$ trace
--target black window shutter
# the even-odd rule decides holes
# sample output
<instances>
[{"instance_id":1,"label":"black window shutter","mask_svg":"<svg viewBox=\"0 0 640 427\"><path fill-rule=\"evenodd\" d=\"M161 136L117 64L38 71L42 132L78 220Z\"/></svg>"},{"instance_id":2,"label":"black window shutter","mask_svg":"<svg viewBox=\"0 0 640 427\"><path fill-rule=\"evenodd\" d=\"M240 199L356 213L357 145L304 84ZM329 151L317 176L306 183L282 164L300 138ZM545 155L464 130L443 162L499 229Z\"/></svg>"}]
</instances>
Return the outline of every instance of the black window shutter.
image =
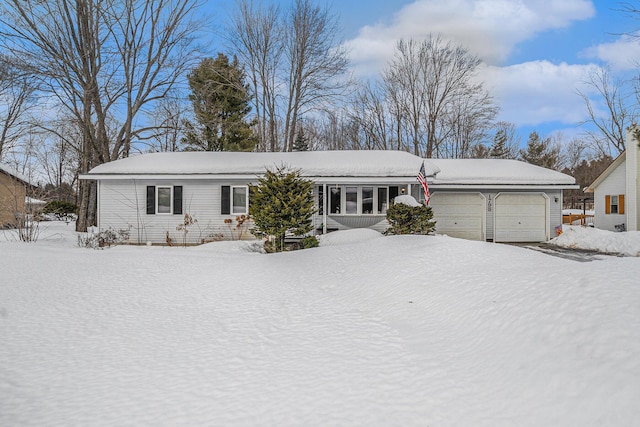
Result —
<instances>
[{"instance_id":1,"label":"black window shutter","mask_svg":"<svg viewBox=\"0 0 640 427\"><path fill-rule=\"evenodd\" d=\"M173 189L173 214L181 214L183 213L182 208L183 208L182 203L183 199L182 194L183 187L181 186L174 186Z\"/></svg>"},{"instance_id":2,"label":"black window shutter","mask_svg":"<svg viewBox=\"0 0 640 427\"><path fill-rule=\"evenodd\" d=\"M147 186L146 201L146 213L149 214L155 214L155 186Z\"/></svg>"},{"instance_id":3,"label":"black window shutter","mask_svg":"<svg viewBox=\"0 0 640 427\"><path fill-rule=\"evenodd\" d=\"M231 194L230 190L230 186L222 186L221 189L221 214L230 214L230 208L231 204L230 195Z\"/></svg>"}]
</instances>

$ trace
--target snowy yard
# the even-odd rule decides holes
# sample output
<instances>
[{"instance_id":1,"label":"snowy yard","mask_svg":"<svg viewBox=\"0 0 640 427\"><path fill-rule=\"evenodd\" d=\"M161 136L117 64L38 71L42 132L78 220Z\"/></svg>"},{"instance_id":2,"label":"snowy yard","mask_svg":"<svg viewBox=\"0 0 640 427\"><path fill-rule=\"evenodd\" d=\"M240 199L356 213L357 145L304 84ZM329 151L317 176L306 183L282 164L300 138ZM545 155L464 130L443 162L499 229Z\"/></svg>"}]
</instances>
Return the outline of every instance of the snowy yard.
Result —
<instances>
[{"instance_id":1,"label":"snowy yard","mask_svg":"<svg viewBox=\"0 0 640 427\"><path fill-rule=\"evenodd\" d=\"M382 236L366 230L332 233L316 249L269 255L253 252L248 242L219 242L192 248L120 246L104 250L79 249L71 223L43 223L39 241L27 244L0 238L0 426L176 425L303 426L326 425L377 426L634 426L640 418L640 258L607 256L583 264L512 246L468 241L439 236ZM562 236L576 248L591 240L566 229ZM638 254L639 234L619 233L611 239L630 236Z\"/></svg>"}]
</instances>

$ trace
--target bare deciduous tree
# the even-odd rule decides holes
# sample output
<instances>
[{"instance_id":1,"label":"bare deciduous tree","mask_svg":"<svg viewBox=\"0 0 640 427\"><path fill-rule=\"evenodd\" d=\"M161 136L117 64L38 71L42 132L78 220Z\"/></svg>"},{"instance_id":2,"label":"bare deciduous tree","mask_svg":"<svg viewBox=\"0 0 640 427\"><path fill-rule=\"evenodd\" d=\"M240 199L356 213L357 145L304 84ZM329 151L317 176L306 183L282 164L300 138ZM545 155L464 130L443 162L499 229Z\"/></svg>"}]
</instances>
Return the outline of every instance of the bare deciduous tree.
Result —
<instances>
[{"instance_id":1,"label":"bare deciduous tree","mask_svg":"<svg viewBox=\"0 0 640 427\"><path fill-rule=\"evenodd\" d=\"M15 66L15 61L4 55L0 55L0 160L2 160L3 154L6 150L10 148L28 131L30 124L26 114L35 101L34 93L36 89L35 84L35 80L29 72L22 70Z\"/></svg>"},{"instance_id":2,"label":"bare deciduous tree","mask_svg":"<svg viewBox=\"0 0 640 427\"><path fill-rule=\"evenodd\" d=\"M254 109L258 125L259 149L291 151L299 121L311 110L321 111L326 106L326 102L343 94L350 84L345 77L348 62L346 51L340 47L335 35L339 34L336 20L327 8L315 6L311 0L295 0L292 6L283 12L275 6L264 7L256 6L249 0L238 0L238 12L233 17L231 27L228 32L230 44L244 64L254 92Z\"/></svg>"},{"instance_id":3,"label":"bare deciduous tree","mask_svg":"<svg viewBox=\"0 0 640 427\"><path fill-rule=\"evenodd\" d=\"M284 47L284 38L280 9L274 5L266 7L255 5L251 0L238 0L237 5L237 10L233 16L228 38L232 46L246 67L253 93L253 102L257 125L258 143L258 149L262 151L277 151L279 146L278 127L278 113L277 104L279 87L278 70Z\"/></svg>"},{"instance_id":4,"label":"bare deciduous tree","mask_svg":"<svg viewBox=\"0 0 640 427\"><path fill-rule=\"evenodd\" d=\"M336 19L330 14L328 9L313 5L311 0L295 0L286 22L285 52L288 63L288 98L284 123L284 150L290 152L295 138L295 132L299 118L325 100L342 94L349 83L338 78L346 72L348 62L346 51L337 45L336 36L338 32Z\"/></svg>"},{"instance_id":5,"label":"bare deciduous tree","mask_svg":"<svg viewBox=\"0 0 640 427\"><path fill-rule=\"evenodd\" d=\"M497 111L489 94L483 89L482 84L475 81L476 73L480 60L477 56L471 55L466 48L446 41L440 36L431 36L420 42L413 40L402 40L398 42L395 55L384 73L384 80L388 91L403 113L397 115L403 120L410 138L414 154L429 157L436 155L448 155L451 147L457 147L453 150L464 156L476 141L466 140L474 134L483 129L492 121ZM445 142L451 146L446 148L440 146Z\"/></svg>"},{"instance_id":6,"label":"bare deciduous tree","mask_svg":"<svg viewBox=\"0 0 640 427\"><path fill-rule=\"evenodd\" d=\"M193 55L192 42L198 27L191 19L199 0L59 0L54 2L34 0L7 0L0 8L0 30L2 47L37 72L44 88L57 98L61 108L67 108L83 135L80 150L80 174L95 166L128 155L133 142L153 128L137 120L142 111L167 94L181 76L197 58ZM80 232L95 222L95 183L82 181L80 187L80 208L76 227Z\"/></svg>"},{"instance_id":7,"label":"bare deciduous tree","mask_svg":"<svg viewBox=\"0 0 640 427\"><path fill-rule=\"evenodd\" d=\"M349 115L350 119L358 126L363 144L365 149L374 149L383 150L390 149L391 135L393 132L391 121L391 113L384 98L383 87L366 83L360 87L351 103Z\"/></svg>"},{"instance_id":8,"label":"bare deciduous tree","mask_svg":"<svg viewBox=\"0 0 640 427\"><path fill-rule=\"evenodd\" d=\"M588 114L588 119L583 123L589 123L595 126L595 130L586 133L597 151L604 156L616 156L625 150L626 129L637 117L627 105L626 97L620 93L621 82L613 83L609 71L605 68L599 68L589 74L586 84L595 90L600 99L596 104L588 95L581 91L577 92L584 100Z\"/></svg>"},{"instance_id":9,"label":"bare deciduous tree","mask_svg":"<svg viewBox=\"0 0 640 427\"><path fill-rule=\"evenodd\" d=\"M183 136L185 119L188 110L188 106L177 98L169 95L158 102L155 107L149 114L149 118L154 124L154 130L148 140L148 151L155 152L174 152L180 150L180 142Z\"/></svg>"}]
</instances>

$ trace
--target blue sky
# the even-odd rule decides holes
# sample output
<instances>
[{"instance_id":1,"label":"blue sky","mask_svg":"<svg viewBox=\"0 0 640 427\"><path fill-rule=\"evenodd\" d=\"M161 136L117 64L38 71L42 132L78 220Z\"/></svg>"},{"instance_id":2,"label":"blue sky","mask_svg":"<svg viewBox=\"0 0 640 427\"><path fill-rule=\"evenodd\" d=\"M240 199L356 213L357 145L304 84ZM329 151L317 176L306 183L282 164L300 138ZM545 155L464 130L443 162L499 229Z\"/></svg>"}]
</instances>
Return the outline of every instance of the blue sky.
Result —
<instances>
[{"instance_id":1,"label":"blue sky","mask_svg":"<svg viewBox=\"0 0 640 427\"><path fill-rule=\"evenodd\" d=\"M395 42L401 38L422 38L431 33L439 33L467 47L483 60L480 76L501 107L500 119L516 124L523 141L534 128L544 137L560 131L567 140L584 132L579 123L585 119L586 110L582 99L575 93L579 90L590 95L592 90L583 84L589 71L595 67L610 66L613 78L627 78L640 68L640 43L623 35L640 30L640 19L627 16L621 10L623 3L616 0L337 0L332 3L318 1L320 5L328 5L338 16L344 42L350 53L353 72L360 77L376 76L393 53ZM208 0L218 26L223 26L226 13L233 3L221 0ZM272 0L287 6L289 1Z\"/></svg>"}]
</instances>

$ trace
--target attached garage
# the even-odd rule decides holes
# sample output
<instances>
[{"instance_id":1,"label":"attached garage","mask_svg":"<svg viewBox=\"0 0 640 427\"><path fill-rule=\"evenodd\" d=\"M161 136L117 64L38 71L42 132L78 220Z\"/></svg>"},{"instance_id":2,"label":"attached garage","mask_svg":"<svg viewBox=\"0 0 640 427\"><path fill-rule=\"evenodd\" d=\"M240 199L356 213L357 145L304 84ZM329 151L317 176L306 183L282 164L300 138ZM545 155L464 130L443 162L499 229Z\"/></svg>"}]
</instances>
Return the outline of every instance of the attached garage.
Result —
<instances>
[{"instance_id":1,"label":"attached garage","mask_svg":"<svg viewBox=\"0 0 640 427\"><path fill-rule=\"evenodd\" d=\"M541 242L549 240L549 198L543 193L500 193L494 197L494 242Z\"/></svg>"},{"instance_id":2,"label":"attached garage","mask_svg":"<svg viewBox=\"0 0 640 427\"><path fill-rule=\"evenodd\" d=\"M454 237L463 238L473 240L485 240L485 232L484 228L485 220L485 210L486 200L484 196L480 193L442 192L434 192L431 197L430 201L430 205L433 211L436 222L436 232L439 234L445 234Z\"/></svg>"}]
</instances>

